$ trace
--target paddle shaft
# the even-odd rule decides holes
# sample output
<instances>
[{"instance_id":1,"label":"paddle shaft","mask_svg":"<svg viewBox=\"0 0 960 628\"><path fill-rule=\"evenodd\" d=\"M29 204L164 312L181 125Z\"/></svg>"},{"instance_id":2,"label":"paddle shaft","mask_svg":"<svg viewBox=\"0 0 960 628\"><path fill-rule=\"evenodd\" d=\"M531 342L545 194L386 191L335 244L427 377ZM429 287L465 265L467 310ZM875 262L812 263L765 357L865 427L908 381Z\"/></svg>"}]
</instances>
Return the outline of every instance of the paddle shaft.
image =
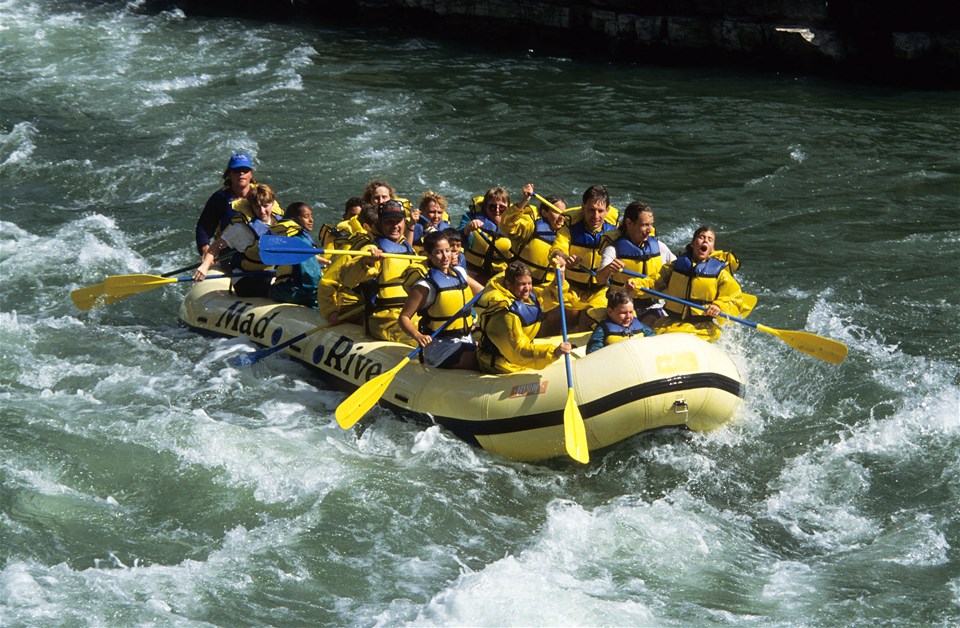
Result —
<instances>
[{"instance_id":1,"label":"paddle shaft","mask_svg":"<svg viewBox=\"0 0 960 628\"><path fill-rule=\"evenodd\" d=\"M707 309L707 306L676 297L650 289L644 288L638 288L643 292L668 300L693 308L703 311ZM720 311L719 316L726 318L753 328L758 328L758 324L753 321L734 316ZM640 278L646 278L647 275L626 269L621 269L619 272L623 274Z\"/></svg>"},{"instance_id":2,"label":"paddle shaft","mask_svg":"<svg viewBox=\"0 0 960 628\"><path fill-rule=\"evenodd\" d=\"M274 265L295 264L316 255L345 255L369 257L374 256L373 252L366 250L343 250L331 249L327 250L305 246L299 238L271 235L264 235L259 240L259 251L261 259L264 263ZM421 261L426 259L425 256L394 253L381 253L382 257L414 260Z\"/></svg>"},{"instance_id":3,"label":"paddle shaft","mask_svg":"<svg viewBox=\"0 0 960 628\"><path fill-rule=\"evenodd\" d=\"M240 356L234 360L234 366L240 366L249 365L279 352L311 335L331 326L331 323L326 322L292 338L280 344L251 353ZM360 312L364 308L360 307L348 311L344 313L343 317L346 318Z\"/></svg>"},{"instance_id":4,"label":"paddle shaft","mask_svg":"<svg viewBox=\"0 0 960 628\"><path fill-rule=\"evenodd\" d=\"M589 447L586 442L585 425L575 399L570 353L564 353L568 391L568 395L564 411L564 435L565 449L570 457L584 464L589 463ZM568 334L563 289L563 269L559 269L556 275L563 342L568 343Z\"/></svg>"},{"instance_id":5,"label":"paddle shaft","mask_svg":"<svg viewBox=\"0 0 960 628\"><path fill-rule=\"evenodd\" d=\"M163 277L170 277L185 272L198 269L202 262L198 262L198 263L185 267L164 273L159 276ZM214 262L219 262L228 259L235 254L232 252L225 252L216 258Z\"/></svg>"},{"instance_id":6,"label":"paddle shaft","mask_svg":"<svg viewBox=\"0 0 960 628\"><path fill-rule=\"evenodd\" d=\"M489 249L491 249L499 256L501 260L509 264L512 260L508 259L495 245L483 232L482 229L477 228L472 232L475 233L482 239L487 243Z\"/></svg>"},{"instance_id":7,"label":"paddle shaft","mask_svg":"<svg viewBox=\"0 0 960 628\"><path fill-rule=\"evenodd\" d=\"M335 416L338 423L343 429L349 429L367 413L377 402L382 396L398 372L418 354L424 347L419 345L403 359L398 365L363 384L338 406L335 412ZM431 339L435 338L449 326L453 321L458 319L470 309L479 299L483 295L482 291L476 295L459 311L447 320L436 330L430 334Z\"/></svg>"}]
</instances>

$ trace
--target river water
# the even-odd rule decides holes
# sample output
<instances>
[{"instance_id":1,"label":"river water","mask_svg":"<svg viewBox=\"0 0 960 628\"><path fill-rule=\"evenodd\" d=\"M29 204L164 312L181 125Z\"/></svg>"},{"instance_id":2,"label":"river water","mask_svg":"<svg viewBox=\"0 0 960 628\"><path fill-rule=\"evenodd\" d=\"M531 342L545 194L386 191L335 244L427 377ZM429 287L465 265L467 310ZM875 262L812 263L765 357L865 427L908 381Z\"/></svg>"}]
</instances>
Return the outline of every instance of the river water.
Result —
<instances>
[{"instance_id":1,"label":"river water","mask_svg":"<svg viewBox=\"0 0 960 628\"><path fill-rule=\"evenodd\" d=\"M906 91L783 75L609 65L404 36L385 30L193 17L146 3L1 0L0 5L0 226L0 432L0 625L176 625L956 625L960 619L960 301L954 269L960 241L960 100L957 93ZM516 192L528 179L575 202L589 184L604 183L617 207L642 198L655 208L659 233L676 251L702 222L718 227L718 246L740 254L742 285L760 298L752 319L778 329L803 329L850 345L847 362L835 367L797 352L771 335L737 326L720 341L748 381L747 402L732 426L705 436L671 429L639 436L594 456L588 467L563 459L535 465L506 461L472 448L440 430L394 420L377 409L363 431L341 431L332 416L344 394L328 389L293 361L275 357L244 369L229 365L249 344L194 335L176 323L183 286L167 286L82 314L68 293L120 273L159 273L194 263L193 225L232 149L248 149L283 204L304 199L328 222L373 177L385 178L414 200L428 187L446 194L456 218L471 197L498 183Z\"/></svg>"}]
</instances>

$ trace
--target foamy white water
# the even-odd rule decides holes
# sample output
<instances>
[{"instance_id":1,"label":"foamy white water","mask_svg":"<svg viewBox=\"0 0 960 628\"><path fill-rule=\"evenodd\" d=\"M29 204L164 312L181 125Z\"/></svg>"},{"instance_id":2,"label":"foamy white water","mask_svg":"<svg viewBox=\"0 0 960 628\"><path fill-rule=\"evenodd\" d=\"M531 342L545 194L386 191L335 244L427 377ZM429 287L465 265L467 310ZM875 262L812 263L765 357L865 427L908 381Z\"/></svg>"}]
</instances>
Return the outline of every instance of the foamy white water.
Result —
<instances>
[{"instance_id":1,"label":"foamy white water","mask_svg":"<svg viewBox=\"0 0 960 628\"><path fill-rule=\"evenodd\" d=\"M960 118L954 94L905 92L772 75L600 65L406 37L384 30L200 18L146 4L8 1L0 5L6 88L0 92L0 431L0 623L7 625L255 624L414 625L952 625L960 621L960 341L960 297L948 269L960 237ZM165 287L83 314L70 303L69 292L116 274L162 272L191 264L194 221L234 149L248 149L283 203L307 200L326 222L372 177L384 177L411 199L430 187L447 195L456 217L472 196L497 183L516 190L529 179L576 202L585 186L604 182L620 208L637 197L653 205L662 239L678 249L698 225L711 222L744 262L739 278L761 300L752 318L775 328L806 330L848 343L851 355L838 368L804 356L770 335L745 328L729 329L722 341L748 382L747 403L733 426L705 436L670 430L640 436L600 454L585 468L563 460L532 466L490 457L437 428L396 421L379 409L361 432L343 432L331 416L342 397L289 360L273 358L244 369L229 362L250 347L241 341L204 338L176 326L182 286Z\"/></svg>"}]
</instances>

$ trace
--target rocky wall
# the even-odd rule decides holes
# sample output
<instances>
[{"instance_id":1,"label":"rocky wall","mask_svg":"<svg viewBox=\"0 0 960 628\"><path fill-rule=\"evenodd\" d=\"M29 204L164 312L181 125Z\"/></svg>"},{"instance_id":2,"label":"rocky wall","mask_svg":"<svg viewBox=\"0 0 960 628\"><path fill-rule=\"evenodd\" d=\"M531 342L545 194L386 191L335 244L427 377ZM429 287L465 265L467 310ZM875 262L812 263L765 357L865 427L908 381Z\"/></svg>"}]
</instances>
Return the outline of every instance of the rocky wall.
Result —
<instances>
[{"instance_id":1,"label":"rocky wall","mask_svg":"<svg viewBox=\"0 0 960 628\"><path fill-rule=\"evenodd\" d=\"M827 73L873 81L918 83L960 88L960 2L940 0L877 2L873 0L341 0L288 0L290 4L260 0L181 0L175 3L186 11L247 13L284 19L294 15L369 24L388 24L407 32L462 39L474 38L577 56L672 64L732 64L795 72Z\"/></svg>"}]
</instances>

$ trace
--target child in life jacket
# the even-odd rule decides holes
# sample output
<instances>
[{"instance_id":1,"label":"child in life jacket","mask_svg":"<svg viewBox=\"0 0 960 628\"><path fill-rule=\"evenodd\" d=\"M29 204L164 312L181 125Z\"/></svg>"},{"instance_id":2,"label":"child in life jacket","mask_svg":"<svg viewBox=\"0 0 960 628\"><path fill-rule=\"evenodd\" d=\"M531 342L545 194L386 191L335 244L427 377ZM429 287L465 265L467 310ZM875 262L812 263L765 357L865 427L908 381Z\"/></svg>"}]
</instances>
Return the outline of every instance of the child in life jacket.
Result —
<instances>
[{"instance_id":1,"label":"child in life jacket","mask_svg":"<svg viewBox=\"0 0 960 628\"><path fill-rule=\"evenodd\" d=\"M588 342L586 352L588 354L598 350L610 344L621 341L635 335L652 336L656 333L636 318L633 298L626 290L609 290L607 296L606 319L598 324Z\"/></svg>"}]
</instances>

